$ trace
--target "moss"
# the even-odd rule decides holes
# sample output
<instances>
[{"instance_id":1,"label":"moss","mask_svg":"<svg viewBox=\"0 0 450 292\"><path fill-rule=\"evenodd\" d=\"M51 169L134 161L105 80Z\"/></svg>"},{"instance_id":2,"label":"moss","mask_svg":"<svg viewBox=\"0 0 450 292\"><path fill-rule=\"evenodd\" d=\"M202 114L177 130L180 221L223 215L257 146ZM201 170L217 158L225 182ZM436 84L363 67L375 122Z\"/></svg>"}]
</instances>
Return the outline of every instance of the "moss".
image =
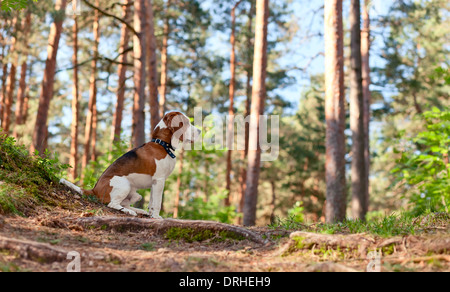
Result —
<instances>
[{"instance_id":1,"label":"moss","mask_svg":"<svg viewBox=\"0 0 450 292\"><path fill-rule=\"evenodd\" d=\"M395 249L394 250L395 244L390 244L390 245L383 247L382 250L383 255L392 255L394 253Z\"/></svg>"},{"instance_id":2,"label":"moss","mask_svg":"<svg viewBox=\"0 0 450 292\"><path fill-rule=\"evenodd\" d=\"M211 239L218 242L228 240L241 240L245 239L244 237L236 234L232 232L226 231L214 232L210 230L201 230L190 228L173 227L168 229L164 235L165 238L171 240L183 240L190 243L195 242L203 241Z\"/></svg>"}]
</instances>

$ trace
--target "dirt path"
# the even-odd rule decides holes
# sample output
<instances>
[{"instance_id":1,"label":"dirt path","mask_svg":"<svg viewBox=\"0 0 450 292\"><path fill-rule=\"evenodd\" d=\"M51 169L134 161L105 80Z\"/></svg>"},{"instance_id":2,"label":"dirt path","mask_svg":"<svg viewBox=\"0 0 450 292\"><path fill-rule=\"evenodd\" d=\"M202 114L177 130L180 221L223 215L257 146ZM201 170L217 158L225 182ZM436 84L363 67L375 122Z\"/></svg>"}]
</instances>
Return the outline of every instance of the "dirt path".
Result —
<instances>
[{"instance_id":1,"label":"dirt path","mask_svg":"<svg viewBox=\"0 0 450 292\"><path fill-rule=\"evenodd\" d=\"M291 234L287 232L271 230L267 228L252 228L251 231L266 239L265 243L259 243L252 240L214 235L207 238L196 238L189 240L177 238L168 233L161 233L154 229L142 230L110 229L105 226L81 226L73 223L78 219L93 216L122 218L126 216L93 203L82 203L76 211L56 207L51 209L36 210L36 215L25 218L17 216L0 217L0 271L66 271L78 254L80 258L80 270L85 272L92 271L118 271L227 272L251 271L256 272L287 271L366 271L369 264L375 268L379 267L383 271L450 271L450 234L449 229L424 235L390 238L379 238L367 235L360 235L369 243L362 248L356 242L356 246L336 245L320 241L331 238L307 239L308 234ZM431 243L440 243L439 248L430 248ZM382 252L377 255L369 253L376 249ZM37 253L43 246L46 250L45 254Z\"/></svg>"}]
</instances>

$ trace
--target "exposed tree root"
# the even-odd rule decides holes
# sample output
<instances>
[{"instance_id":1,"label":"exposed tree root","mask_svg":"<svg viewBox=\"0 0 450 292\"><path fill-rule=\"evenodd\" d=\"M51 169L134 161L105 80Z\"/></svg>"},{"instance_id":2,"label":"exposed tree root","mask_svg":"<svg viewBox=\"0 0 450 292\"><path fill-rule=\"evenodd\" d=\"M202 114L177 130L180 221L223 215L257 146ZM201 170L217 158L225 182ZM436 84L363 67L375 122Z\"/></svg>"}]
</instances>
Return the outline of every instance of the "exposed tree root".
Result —
<instances>
[{"instance_id":1,"label":"exposed tree root","mask_svg":"<svg viewBox=\"0 0 450 292\"><path fill-rule=\"evenodd\" d=\"M325 262L327 263L323 263L312 266L306 269L306 272L358 272L360 271L345 266L340 264L329 262Z\"/></svg>"},{"instance_id":2,"label":"exposed tree root","mask_svg":"<svg viewBox=\"0 0 450 292\"><path fill-rule=\"evenodd\" d=\"M185 229L196 232L210 231L220 235L223 232L231 233L240 238L247 239L260 244L265 244L267 241L263 239L260 235L245 228L211 221L185 220L170 219L160 220L138 218L120 217L89 217L85 218L80 218L74 221L75 224L87 228L100 228L108 230L113 230L121 232L128 231L152 230L160 234L164 234L172 228Z\"/></svg>"},{"instance_id":3,"label":"exposed tree root","mask_svg":"<svg viewBox=\"0 0 450 292\"><path fill-rule=\"evenodd\" d=\"M290 234L290 241L281 249L281 254L287 254L297 250L312 249L316 247L324 248L328 249L357 250L361 256L365 256L369 250L373 250L377 249L391 253L398 251L419 250L423 252L431 252L439 254L445 254L450 252L450 236L446 235L439 235L425 240L419 236L414 236L396 237L385 239L377 238L364 234L338 235L331 235L302 232L294 232Z\"/></svg>"},{"instance_id":4,"label":"exposed tree root","mask_svg":"<svg viewBox=\"0 0 450 292\"><path fill-rule=\"evenodd\" d=\"M58 261L58 262L67 260L68 251L60 248L54 247L48 244L35 242L31 241L0 237L0 250L6 250L14 252L20 255L21 257L41 262L47 262L49 263Z\"/></svg>"}]
</instances>

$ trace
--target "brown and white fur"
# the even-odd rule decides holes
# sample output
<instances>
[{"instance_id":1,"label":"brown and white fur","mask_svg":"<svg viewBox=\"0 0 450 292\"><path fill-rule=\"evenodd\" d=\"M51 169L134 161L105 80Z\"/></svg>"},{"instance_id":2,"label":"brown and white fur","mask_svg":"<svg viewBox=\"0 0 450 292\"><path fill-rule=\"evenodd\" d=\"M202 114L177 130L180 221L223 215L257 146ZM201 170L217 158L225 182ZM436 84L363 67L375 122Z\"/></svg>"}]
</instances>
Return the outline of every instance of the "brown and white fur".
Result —
<instances>
[{"instance_id":1,"label":"brown and white fur","mask_svg":"<svg viewBox=\"0 0 450 292\"><path fill-rule=\"evenodd\" d=\"M169 156L164 147L156 143L150 142L132 150L122 156L109 166L99 179L92 190L83 190L62 178L61 183L67 186L77 193L96 196L102 203L107 204L110 208L118 210L130 215L135 216L139 214L149 215L153 218L162 219L159 214L160 213L162 197L166 180L174 169L177 160ZM154 130L151 137L177 146L180 142L189 143L194 142L200 135L200 130L190 124L189 118L179 111L168 112ZM149 212L139 209L130 206L143 199L136 191L140 189L148 189L151 188L151 196L149 206Z\"/></svg>"}]
</instances>

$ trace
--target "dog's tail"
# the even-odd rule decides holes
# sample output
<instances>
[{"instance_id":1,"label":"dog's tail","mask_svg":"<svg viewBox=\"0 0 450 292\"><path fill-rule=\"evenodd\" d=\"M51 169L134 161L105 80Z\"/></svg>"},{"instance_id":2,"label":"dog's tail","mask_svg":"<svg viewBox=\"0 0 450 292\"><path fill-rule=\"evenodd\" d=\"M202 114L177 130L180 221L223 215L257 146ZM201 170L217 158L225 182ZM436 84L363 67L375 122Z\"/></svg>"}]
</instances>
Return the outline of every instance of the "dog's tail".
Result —
<instances>
[{"instance_id":1,"label":"dog's tail","mask_svg":"<svg viewBox=\"0 0 450 292\"><path fill-rule=\"evenodd\" d=\"M94 193L91 191L84 190L72 183L64 179L61 179L60 182L60 184L62 184L66 186L73 191L81 195L90 195Z\"/></svg>"}]
</instances>

